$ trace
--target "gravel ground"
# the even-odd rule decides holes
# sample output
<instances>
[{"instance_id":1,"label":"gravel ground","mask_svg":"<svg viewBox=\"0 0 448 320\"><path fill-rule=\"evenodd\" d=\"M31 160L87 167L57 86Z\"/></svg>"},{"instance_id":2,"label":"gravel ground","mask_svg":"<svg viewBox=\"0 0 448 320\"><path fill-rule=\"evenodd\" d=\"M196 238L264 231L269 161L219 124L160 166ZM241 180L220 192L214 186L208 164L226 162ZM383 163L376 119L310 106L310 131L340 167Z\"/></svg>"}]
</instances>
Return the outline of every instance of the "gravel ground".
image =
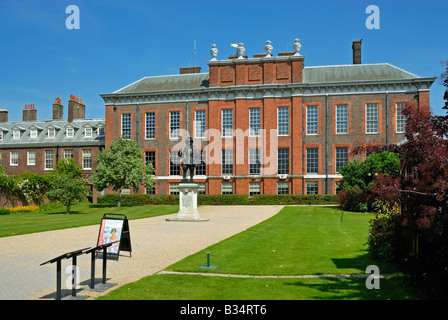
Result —
<instances>
[{"instance_id":1,"label":"gravel ground","mask_svg":"<svg viewBox=\"0 0 448 320\"><path fill-rule=\"evenodd\" d=\"M101 292L90 290L87 286L91 271L90 254L78 255L77 262L82 290L77 292L77 299L93 299L127 283L136 281L144 277L158 272L177 261L242 231L271 217L281 210L283 206L202 206L198 208L201 218L211 219L203 222L186 222L166 221L167 218L175 218L176 214L129 221L132 250L132 257L127 251L122 251L118 261L108 260L107 267L107 289ZM99 225L0 238L0 300L29 300L54 299L56 288L56 263L39 266L44 262L67 252L96 245L99 229ZM65 282L69 275L65 270L72 264L72 259L63 259L62 264L62 296L68 298L71 291L67 289ZM99 282L102 276L102 261L97 258L95 266L96 281ZM103 288L100 284L95 288Z\"/></svg>"}]
</instances>

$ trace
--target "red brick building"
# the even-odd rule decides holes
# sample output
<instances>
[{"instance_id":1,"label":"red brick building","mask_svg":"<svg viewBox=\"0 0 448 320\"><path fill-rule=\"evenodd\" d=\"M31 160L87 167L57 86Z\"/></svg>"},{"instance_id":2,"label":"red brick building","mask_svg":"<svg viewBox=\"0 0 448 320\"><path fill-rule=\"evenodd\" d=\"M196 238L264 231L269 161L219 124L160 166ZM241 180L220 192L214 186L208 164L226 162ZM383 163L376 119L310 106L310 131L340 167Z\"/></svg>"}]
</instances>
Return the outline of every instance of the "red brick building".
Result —
<instances>
[{"instance_id":1,"label":"red brick building","mask_svg":"<svg viewBox=\"0 0 448 320\"><path fill-rule=\"evenodd\" d=\"M60 99L56 98L53 106L53 116L51 120L37 120L37 109L32 105L25 105L22 121L8 121L8 110L0 109L0 162L6 174L11 175L29 172L43 175L52 170L59 160L65 158L74 158L79 166L83 168L83 175L88 176L96 169L95 161L98 153L104 146L104 119L85 119L85 106L80 98L71 96L68 102L68 120L63 120L63 106ZM92 188L93 202L100 193Z\"/></svg>"},{"instance_id":2,"label":"red brick building","mask_svg":"<svg viewBox=\"0 0 448 320\"><path fill-rule=\"evenodd\" d=\"M294 194L334 193L337 181L342 178L337 169L352 158L351 150L357 145L371 143L395 144L403 139L405 120L399 109L406 103L416 102L423 108L429 108L429 90L435 79L420 77L387 63L361 64L360 41L354 41L353 48L353 65L305 66L305 57L299 54L300 46L293 52L284 52L272 57L267 45L266 52L247 59L242 44L237 48L238 54L219 61L214 53L208 62L209 73L201 73L199 67L181 68L178 75L146 77L112 93L101 95L105 102L106 146L121 135L135 140L155 167L156 183L155 190L139 190L135 192L163 194L176 193L176 186L181 178L176 156L177 150L183 147L187 130L195 140L195 146L203 150L203 163L198 167L195 177L202 193L265 194L289 193Z\"/></svg>"}]
</instances>

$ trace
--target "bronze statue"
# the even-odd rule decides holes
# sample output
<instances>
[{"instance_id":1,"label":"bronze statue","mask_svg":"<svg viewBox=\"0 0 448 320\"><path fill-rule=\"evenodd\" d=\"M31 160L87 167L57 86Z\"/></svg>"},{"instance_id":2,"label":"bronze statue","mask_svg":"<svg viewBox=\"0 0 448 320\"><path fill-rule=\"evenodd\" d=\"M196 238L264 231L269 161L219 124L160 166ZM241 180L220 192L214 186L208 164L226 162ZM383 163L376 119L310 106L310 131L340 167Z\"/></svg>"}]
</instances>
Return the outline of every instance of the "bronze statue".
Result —
<instances>
[{"instance_id":1,"label":"bronze statue","mask_svg":"<svg viewBox=\"0 0 448 320\"><path fill-rule=\"evenodd\" d=\"M200 151L193 147L193 140L190 136L189 141L189 145L186 145L183 150L178 150L178 154L180 158L180 164L182 171L183 178L180 182L194 182L193 178L195 169L200 162ZM191 178L187 179L187 171L189 171L189 177Z\"/></svg>"}]
</instances>

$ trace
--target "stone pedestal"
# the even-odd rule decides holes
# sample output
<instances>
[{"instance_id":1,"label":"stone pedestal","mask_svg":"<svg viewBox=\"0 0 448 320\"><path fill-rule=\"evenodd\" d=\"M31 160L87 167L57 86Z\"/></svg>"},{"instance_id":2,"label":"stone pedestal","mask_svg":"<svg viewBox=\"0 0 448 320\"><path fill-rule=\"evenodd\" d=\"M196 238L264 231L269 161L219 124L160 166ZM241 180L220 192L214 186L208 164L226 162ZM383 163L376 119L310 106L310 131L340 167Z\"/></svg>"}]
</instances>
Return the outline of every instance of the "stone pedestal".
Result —
<instances>
[{"instance_id":1,"label":"stone pedestal","mask_svg":"<svg viewBox=\"0 0 448 320\"><path fill-rule=\"evenodd\" d=\"M179 185L179 211L176 218L170 218L165 221L193 221L191 222L200 221L207 221L210 219L201 219L198 212L197 207L197 195L198 185L193 182L181 182Z\"/></svg>"}]
</instances>

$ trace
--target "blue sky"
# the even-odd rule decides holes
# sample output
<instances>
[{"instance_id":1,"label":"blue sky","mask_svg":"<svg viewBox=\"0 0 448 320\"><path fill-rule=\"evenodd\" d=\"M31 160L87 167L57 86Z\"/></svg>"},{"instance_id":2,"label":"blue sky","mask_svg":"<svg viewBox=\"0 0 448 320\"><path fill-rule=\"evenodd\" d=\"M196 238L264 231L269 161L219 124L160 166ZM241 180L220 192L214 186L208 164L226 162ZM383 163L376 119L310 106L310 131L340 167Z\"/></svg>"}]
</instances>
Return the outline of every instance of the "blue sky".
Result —
<instances>
[{"instance_id":1,"label":"blue sky","mask_svg":"<svg viewBox=\"0 0 448 320\"><path fill-rule=\"evenodd\" d=\"M215 43L219 51L218 59L225 59L236 52L230 43L243 42L249 57L256 53L264 53L265 40L271 40L275 56L278 52L291 51L294 38L300 38L306 66L352 64L352 40L362 39L362 63L389 63L423 77L439 76L443 71L441 61L448 61L448 42L446 22L448 9L448 1L398 1L358 0L354 1L246 0L207 1L191 0L174 1L62 0L1 0L0 5L0 109L9 109L9 121L20 121L25 104L35 104L38 120L47 120L52 118L52 104L56 97L60 97L64 106L64 118L66 118L68 101L71 94L84 100L87 118L104 118L104 103L99 94L112 92L146 76L177 74L180 67L198 65L207 73L211 44ZM437 79L431 89L431 107L434 114L446 114L442 109L443 86ZM77 5L80 11L80 29L67 30L65 21L70 16L65 12L68 5ZM365 23L368 16L366 7L375 4L380 10L380 29L367 29ZM193 48L196 40L196 56Z\"/></svg>"}]
</instances>

